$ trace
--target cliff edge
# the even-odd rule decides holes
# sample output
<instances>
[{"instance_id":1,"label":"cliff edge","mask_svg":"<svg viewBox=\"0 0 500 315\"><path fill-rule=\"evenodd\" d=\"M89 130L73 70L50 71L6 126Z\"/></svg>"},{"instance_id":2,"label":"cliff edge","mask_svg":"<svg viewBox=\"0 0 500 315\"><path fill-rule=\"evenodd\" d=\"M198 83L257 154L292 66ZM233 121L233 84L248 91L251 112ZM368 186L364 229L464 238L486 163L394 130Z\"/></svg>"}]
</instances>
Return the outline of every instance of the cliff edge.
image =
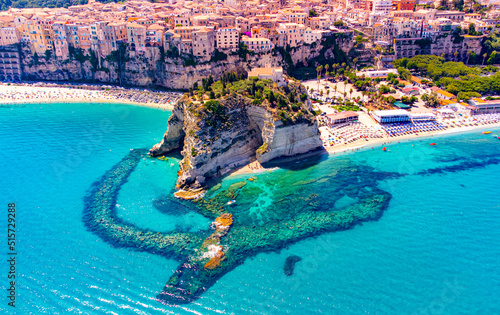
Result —
<instances>
[{"instance_id":1,"label":"cliff edge","mask_svg":"<svg viewBox=\"0 0 500 315\"><path fill-rule=\"evenodd\" d=\"M224 76L221 81L214 82L211 78L204 80L203 86L194 86L176 105L168 122L168 129L163 139L150 150L150 154L154 156L162 155L170 151L182 148L179 175L177 183L178 188L190 189L202 187L206 178L225 173L236 166L246 164L255 158L264 163L278 157L304 153L322 146L316 120L310 109L310 103L305 89L299 82L289 80L287 85L279 87L271 80L260 80L255 77L244 79L235 72Z\"/></svg>"}]
</instances>

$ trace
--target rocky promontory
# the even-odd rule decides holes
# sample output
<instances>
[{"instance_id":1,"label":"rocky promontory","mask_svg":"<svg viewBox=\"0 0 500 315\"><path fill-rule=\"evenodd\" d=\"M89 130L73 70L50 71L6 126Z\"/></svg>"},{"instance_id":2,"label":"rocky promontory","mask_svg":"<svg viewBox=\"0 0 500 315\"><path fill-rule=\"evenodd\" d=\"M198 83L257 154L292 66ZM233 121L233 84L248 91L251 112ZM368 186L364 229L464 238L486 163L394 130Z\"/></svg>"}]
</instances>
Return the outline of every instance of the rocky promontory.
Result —
<instances>
[{"instance_id":1,"label":"rocky promontory","mask_svg":"<svg viewBox=\"0 0 500 315\"><path fill-rule=\"evenodd\" d=\"M182 157L177 184L177 188L188 189L203 187L206 178L223 174L236 166L244 165L255 159L263 163L279 157L304 153L322 146L316 120L311 110L310 102L305 89L299 82L289 79L286 85L279 87L271 80L260 80L255 77L245 79L246 73L233 73L222 75L221 81L213 82L212 78L204 79L201 86L194 85L176 105L168 122L168 129L162 141L154 146L149 153L154 156L163 155L175 149L181 149Z\"/></svg>"}]
</instances>

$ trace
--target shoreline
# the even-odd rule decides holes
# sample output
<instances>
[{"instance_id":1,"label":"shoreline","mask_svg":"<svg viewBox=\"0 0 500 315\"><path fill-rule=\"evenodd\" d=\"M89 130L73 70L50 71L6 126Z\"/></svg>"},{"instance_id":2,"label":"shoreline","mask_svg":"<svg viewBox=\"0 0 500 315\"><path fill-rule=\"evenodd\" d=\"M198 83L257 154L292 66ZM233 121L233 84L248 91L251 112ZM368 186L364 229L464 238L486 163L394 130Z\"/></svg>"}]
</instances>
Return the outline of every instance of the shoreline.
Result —
<instances>
[{"instance_id":1,"label":"shoreline","mask_svg":"<svg viewBox=\"0 0 500 315\"><path fill-rule=\"evenodd\" d=\"M351 153L363 149L367 149L368 146L379 147L385 144L397 143L402 141L407 142L416 140L461 133L469 133L481 129L486 129L483 131L490 131L488 129L496 129L500 128L500 123L496 123L494 124L486 124L482 125L453 128L439 131L422 133L418 134L405 135L397 137L379 138L369 139L368 141L360 140L349 144L330 147L323 147L313 151L294 156L283 157L276 160L276 162L283 163L294 161L298 161L309 158L309 157L321 154L335 155L338 153ZM278 167L266 168L260 164L250 167L250 163L229 174L229 177L240 175L256 174L268 171L272 171L278 169ZM253 165L256 162L252 162Z\"/></svg>"},{"instance_id":2,"label":"shoreline","mask_svg":"<svg viewBox=\"0 0 500 315\"><path fill-rule=\"evenodd\" d=\"M489 124L474 126L470 126L454 128L443 130L438 131L415 134L405 135L397 137L381 138L375 139L371 139L367 141L357 143L357 141L348 145L344 145L335 147L331 147L325 148L328 153L340 153L344 152L353 151L363 148L370 145L377 146L384 144L390 144L394 142L409 141L420 139L430 138L436 136L440 136L459 133L468 133L480 129L495 129L500 128L500 123L493 124Z\"/></svg>"},{"instance_id":3,"label":"shoreline","mask_svg":"<svg viewBox=\"0 0 500 315\"><path fill-rule=\"evenodd\" d=\"M118 103L128 105L138 106L164 110L173 110L175 104L181 96L172 92L152 92L145 90L117 89L110 89L102 90L73 88L32 85L0 85L0 105L39 104L64 103Z\"/></svg>"},{"instance_id":4,"label":"shoreline","mask_svg":"<svg viewBox=\"0 0 500 315\"><path fill-rule=\"evenodd\" d=\"M87 103L91 104L108 103L120 104L151 108L156 109L173 110L174 105L168 104L158 104L152 103L132 102L134 101L116 99L116 100L102 98L88 99L63 99L41 98L36 99L16 100L6 100L0 99L0 106L5 105L11 105L34 104L41 104L64 103Z\"/></svg>"}]
</instances>

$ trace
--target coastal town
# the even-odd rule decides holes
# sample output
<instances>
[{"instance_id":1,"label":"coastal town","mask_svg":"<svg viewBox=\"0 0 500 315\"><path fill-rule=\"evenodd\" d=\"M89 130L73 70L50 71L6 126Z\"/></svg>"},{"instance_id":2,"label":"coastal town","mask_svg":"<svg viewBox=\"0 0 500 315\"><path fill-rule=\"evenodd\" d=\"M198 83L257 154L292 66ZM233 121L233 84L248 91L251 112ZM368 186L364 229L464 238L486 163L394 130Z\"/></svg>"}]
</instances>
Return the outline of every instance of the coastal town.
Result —
<instances>
[{"instance_id":1,"label":"coastal town","mask_svg":"<svg viewBox=\"0 0 500 315\"><path fill-rule=\"evenodd\" d=\"M356 58L360 65L374 63L378 67L387 67L393 59L424 54L441 55L448 60L469 62L482 60L482 40L499 29L500 1L463 1L369 0L343 1L334 0L324 1L204 1L135 1L103 3L90 0L87 4L58 8L11 8L0 13L0 47L21 43L26 44L39 59L54 57L61 60L66 60L75 54L92 55L101 64L103 59L119 58L120 54L112 53L127 47L133 54L149 56L150 47L162 47L163 54L178 55L204 61L215 60L225 55L241 51L242 47L255 54L266 54L277 48L292 49L301 46L314 46L333 33L355 33L357 47ZM12 63L0 71L0 80L20 80L21 73L9 68L20 68Z\"/></svg>"},{"instance_id":2,"label":"coastal town","mask_svg":"<svg viewBox=\"0 0 500 315\"><path fill-rule=\"evenodd\" d=\"M498 184L500 136L500 0L0 0L0 149L4 182L0 187L8 208L8 304L24 314L74 312L87 313L181 314L335 314L397 313L498 314L499 220ZM16 244L20 245L19 266L16 279Z\"/></svg>"},{"instance_id":3,"label":"coastal town","mask_svg":"<svg viewBox=\"0 0 500 315\"><path fill-rule=\"evenodd\" d=\"M3 82L0 93L2 103L61 101L122 101L171 110L183 92L147 91L155 82L144 80L128 81L127 85L144 86L146 90L132 90L121 87L123 73L154 73L162 70L145 66L155 63L181 62L180 68L204 69L204 75L188 75L171 85L156 81L159 87L178 87L195 95L203 80L235 72L240 77L270 80L278 87L288 86L288 82L300 79L307 91L300 104L307 100L308 110L315 115L323 145L328 150L333 151L386 141L393 138L410 137L500 122L500 88L491 82L499 81L496 64L500 63L496 50L500 25L500 2L420 1L409 0L301 1L135 1L103 3L91 0L87 3L57 8L10 8L0 13L0 78ZM59 74L72 60L78 60L83 73L85 66L91 64L92 81L87 76L81 79L92 84L71 85L72 78L61 79ZM54 67L44 79L53 83L31 81L50 66ZM116 80L106 79L98 73L116 73ZM142 70L129 66L130 60L138 60ZM210 69L224 66L223 74ZM480 78L481 86L474 86L473 81ZM306 64L305 71L299 72L300 64Z\"/></svg>"}]
</instances>

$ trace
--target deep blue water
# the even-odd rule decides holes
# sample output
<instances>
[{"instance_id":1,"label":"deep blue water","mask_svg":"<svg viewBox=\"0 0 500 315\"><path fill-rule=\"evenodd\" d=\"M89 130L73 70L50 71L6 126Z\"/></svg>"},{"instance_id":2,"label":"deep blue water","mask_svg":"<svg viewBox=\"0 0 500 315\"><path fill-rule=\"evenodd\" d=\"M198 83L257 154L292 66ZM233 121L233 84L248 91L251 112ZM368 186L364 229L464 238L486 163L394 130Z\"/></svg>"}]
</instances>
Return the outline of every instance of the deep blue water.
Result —
<instances>
[{"instance_id":1,"label":"deep blue water","mask_svg":"<svg viewBox=\"0 0 500 315\"><path fill-rule=\"evenodd\" d=\"M131 148L149 147L160 140L165 130L169 113L153 109L122 105L70 104L6 106L0 108L0 192L4 223L0 224L3 241L0 285L5 296L7 281L6 209L9 202L15 202L17 209L17 314L97 313L128 314L470 314L500 314L500 198L498 194L500 179L500 141L479 131L387 145L389 152L384 152L379 148L362 150L351 154L322 156L319 162L304 168L298 168L309 161L298 161L285 169L256 175L255 183L264 191L249 212L257 218L264 217L278 190L288 189L279 184L293 176L299 180L321 178L342 178L354 168L371 168L367 175L392 173L398 176L377 178L379 187L393 196L379 221L367 222L350 230L326 234L296 243L277 253L260 253L223 277L195 302L181 306L166 306L153 300L178 265L177 261L124 248L114 248L86 229L82 221L83 199L92 183L126 155ZM173 156L169 161L144 159L123 187L118 198L118 216L140 227L160 231L207 229L210 221L183 205L161 197L172 195L179 159ZM283 274L284 260L291 255L299 255L302 259L296 266L293 276L288 277ZM250 177L242 175L224 179L223 186ZM12 311L6 298L1 298L0 311ZM346 196L335 203L338 207L354 202ZM363 177L353 186L363 189Z\"/></svg>"}]
</instances>

